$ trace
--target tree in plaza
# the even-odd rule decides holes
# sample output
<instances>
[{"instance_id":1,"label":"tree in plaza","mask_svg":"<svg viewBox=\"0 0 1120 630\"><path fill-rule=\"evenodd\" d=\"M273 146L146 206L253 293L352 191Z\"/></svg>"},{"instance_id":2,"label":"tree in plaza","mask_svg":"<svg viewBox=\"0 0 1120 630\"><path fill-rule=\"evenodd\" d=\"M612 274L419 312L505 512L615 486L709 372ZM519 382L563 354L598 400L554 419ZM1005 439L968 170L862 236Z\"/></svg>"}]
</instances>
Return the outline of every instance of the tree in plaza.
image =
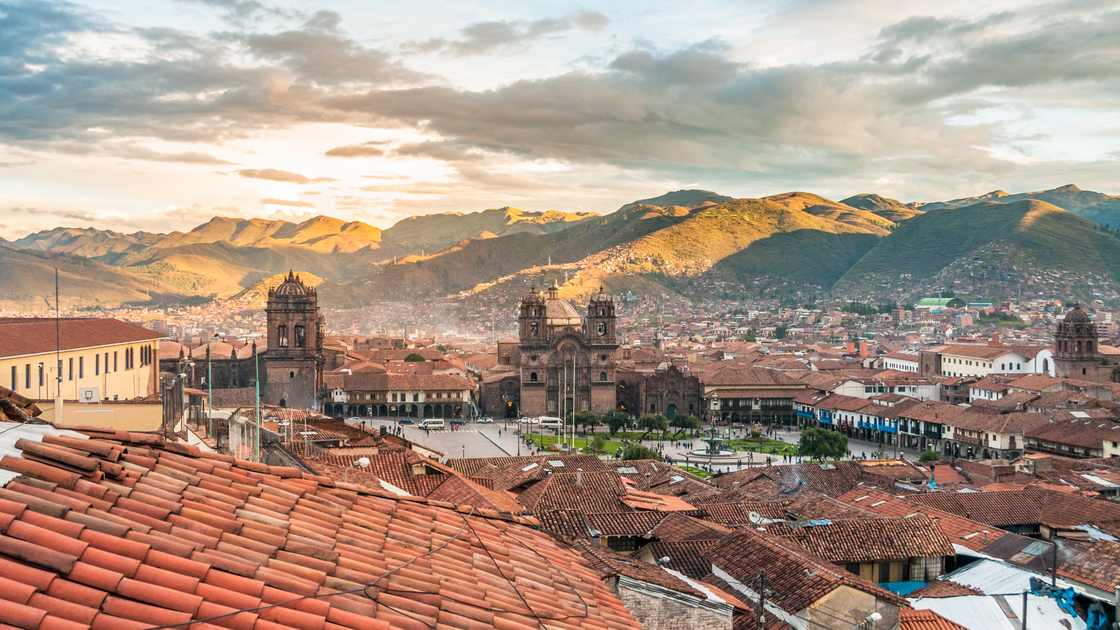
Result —
<instances>
[{"instance_id":1,"label":"tree in plaza","mask_svg":"<svg viewBox=\"0 0 1120 630\"><path fill-rule=\"evenodd\" d=\"M660 454L657 450L641 445L635 443L631 443L624 448L622 458L624 460L637 460L654 459L658 460L661 458Z\"/></svg>"},{"instance_id":2,"label":"tree in plaza","mask_svg":"<svg viewBox=\"0 0 1120 630\"><path fill-rule=\"evenodd\" d=\"M699 430L702 426L702 422L697 418L690 414L676 414L673 419L668 422L670 426L684 430Z\"/></svg>"},{"instance_id":3,"label":"tree in plaza","mask_svg":"<svg viewBox=\"0 0 1120 630\"><path fill-rule=\"evenodd\" d=\"M638 418L637 426L641 429L652 432L656 431L662 434L668 429L668 422L665 416L660 414L646 414Z\"/></svg>"},{"instance_id":4,"label":"tree in plaza","mask_svg":"<svg viewBox=\"0 0 1120 630\"><path fill-rule=\"evenodd\" d=\"M848 437L840 432L817 428L810 428L801 433L799 445L799 454L815 459L839 459L847 453L848 447Z\"/></svg>"},{"instance_id":5,"label":"tree in plaza","mask_svg":"<svg viewBox=\"0 0 1120 630\"><path fill-rule=\"evenodd\" d=\"M628 425L630 421L630 417L627 413L617 409L612 409L603 417L603 421L607 426L609 431L612 436L621 429Z\"/></svg>"},{"instance_id":6,"label":"tree in plaza","mask_svg":"<svg viewBox=\"0 0 1120 630\"><path fill-rule=\"evenodd\" d=\"M590 412L578 412L574 414L573 421L577 427L581 427L585 434L588 427L593 427L599 424L600 420L599 416Z\"/></svg>"},{"instance_id":7,"label":"tree in plaza","mask_svg":"<svg viewBox=\"0 0 1120 630\"><path fill-rule=\"evenodd\" d=\"M939 455L933 449L928 449L920 455L919 461L924 463L927 462L935 462L940 460Z\"/></svg>"}]
</instances>

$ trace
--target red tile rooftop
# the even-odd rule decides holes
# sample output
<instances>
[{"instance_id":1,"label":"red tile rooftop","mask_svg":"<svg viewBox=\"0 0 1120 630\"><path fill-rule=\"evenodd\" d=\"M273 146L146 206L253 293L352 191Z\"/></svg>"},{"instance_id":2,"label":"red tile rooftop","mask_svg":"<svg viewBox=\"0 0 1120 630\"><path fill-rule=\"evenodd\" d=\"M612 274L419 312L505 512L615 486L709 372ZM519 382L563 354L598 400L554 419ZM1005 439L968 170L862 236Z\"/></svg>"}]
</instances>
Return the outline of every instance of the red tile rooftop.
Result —
<instances>
[{"instance_id":1,"label":"red tile rooftop","mask_svg":"<svg viewBox=\"0 0 1120 630\"><path fill-rule=\"evenodd\" d=\"M587 561L539 531L537 520L487 507L458 506L438 500L398 496L289 468L267 466L166 442L158 435L81 428L42 438L37 431L16 429L2 445L0 500L0 629L32 630L146 630L171 625L209 630L340 630L531 628L613 628L637 630L640 626Z\"/></svg>"}]
</instances>

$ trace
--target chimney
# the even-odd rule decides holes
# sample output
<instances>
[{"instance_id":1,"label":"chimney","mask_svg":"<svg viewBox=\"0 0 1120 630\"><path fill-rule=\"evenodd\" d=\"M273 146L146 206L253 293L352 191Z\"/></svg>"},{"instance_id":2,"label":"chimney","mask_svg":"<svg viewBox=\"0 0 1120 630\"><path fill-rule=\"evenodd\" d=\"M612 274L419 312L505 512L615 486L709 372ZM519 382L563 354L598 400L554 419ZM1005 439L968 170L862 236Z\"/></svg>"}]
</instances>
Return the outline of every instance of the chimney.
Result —
<instances>
[{"instance_id":1,"label":"chimney","mask_svg":"<svg viewBox=\"0 0 1120 630\"><path fill-rule=\"evenodd\" d=\"M649 491L651 486L650 483L650 473L646 472L644 476L645 476L645 489L647 492Z\"/></svg>"},{"instance_id":2,"label":"chimney","mask_svg":"<svg viewBox=\"0 0 1120 630\"><path fill-rule=\"evenodd\" d=\"M989 531L987 530L983 530L983 541L986 546L988 543L988 537Z\"/></svg>"},{"instance_id":3,"label":"chimney","mask_svg":"<svg viewBox=\"0 0 1120 630\"><path fill-rule=\"evenodd\" d=\"M381 436L385 436L387 433L387 428L384 424L380 426L380 430L379 432Z\"/></svg>"},{"instance_id":4,"label":"chimney","mask_svg":"<svg viewBox=\"0 0 1120 630\"><path fill-rule=\"evenodd\" d=\"M867 346L866 341L859 341L859 354L862 358L867 356Z\"/></svg>"},{"instance_id":5,"label":"chimney","mask_svg":"<svg viewBox=\"0 0 1120 630\"><path fill-rule=\"evenodd\" d=\"M576 475L576 480L575 485L577 486L581 486L582 484L582 469L577 468Z\"/></svg>"}]
</instances>

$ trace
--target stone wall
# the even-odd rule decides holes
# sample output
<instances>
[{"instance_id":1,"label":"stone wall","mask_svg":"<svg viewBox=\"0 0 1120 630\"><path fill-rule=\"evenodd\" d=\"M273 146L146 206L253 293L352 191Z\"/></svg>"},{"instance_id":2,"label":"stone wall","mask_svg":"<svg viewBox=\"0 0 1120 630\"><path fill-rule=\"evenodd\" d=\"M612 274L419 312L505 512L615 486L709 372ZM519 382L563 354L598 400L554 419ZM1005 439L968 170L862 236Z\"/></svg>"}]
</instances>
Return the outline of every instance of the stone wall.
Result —
<instances>
[{"instance_id":1,"label":"stone wall","mask_svg":"<svg viewBox=\"0 0 1120 630\"><path fill-rule=\"evenodd\" d=\"M615 585L614 589L631 614L641 622L643 630L732 630L732 616L724 616L704 607L692 607L680 602L665 598L656 597Z\"/></svg>"}]
</instances>

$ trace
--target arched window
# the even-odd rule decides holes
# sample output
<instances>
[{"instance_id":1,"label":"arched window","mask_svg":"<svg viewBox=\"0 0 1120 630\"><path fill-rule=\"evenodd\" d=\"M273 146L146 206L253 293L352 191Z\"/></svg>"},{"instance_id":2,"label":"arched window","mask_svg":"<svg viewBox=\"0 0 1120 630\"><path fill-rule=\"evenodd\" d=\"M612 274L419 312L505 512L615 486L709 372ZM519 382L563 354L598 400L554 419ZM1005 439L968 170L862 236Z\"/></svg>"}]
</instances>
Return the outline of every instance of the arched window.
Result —
<instances>
[{"instance_id":1,"label":"arched window","mask_svg":"<svg viewBox=\"0 0 1120 630\"><path fill-rule=\"evenodd\" d=\"M1086 344L1086 350L1089 352L1093 352L1093 342L1091 341L1087 341Z\"/></svg>"},{"instance_id":2,"label":"arched window","mask_svg":"<svg viewBox=\"0 0 1120 630\"><path fill-rule=\"evenodd\" d=\"M529 376L530 383L531 382L537 382L538 380L538 376L536 372L531 372Z\"/></svg>"},{"instance_id":3,"label":"arched window","mask_svg":"<svg viewBox=\"0 0 1120 630\"><path fill-rule=\"evenodd\" d=\"M505 387L507 394L513 394L514 390L514 384L511 380L506 382L506 387Z\"/></svg>"},{"instance_id":4,"label":"arched window","mask_svg":"<svg viewBox=\"0 0 1120 630\"><path fill-rule=\"evenodd\" d=\"M1081 353L1082 349L1082 343L1079 339L1076 343L1076 351Z\"/></svg>"},{"instance_id":5,"label":"arched window","mask_svg":"<svg viewBox=\"0 0 1120 630\"><path fill-rule=\"evenodd\" d=\"M530 335L533 336L537 336L538 334L538 324L536 323L531 323L530 326Z\"/></svg>"},{"instance_id":6,"label":"arched window","mask_svg":"<svg viewBox=\"0 0 1120 630\"><path fill-rule=\"evenodd\" d=\"M605 309L600 308L599 315L600 317L605 316Z\"/></svg>"},{"instance_id":7,"label":"arched window","mask_svg":"<svg viewBox=\"0 0 1120 630\"><path fill-rule=\"evenodd\" d=\"M1043 359L1042 362L1042 371L1047 373L1048 375L1050 372L1050 359Z\"/></svg>"},{"instance_id":8,"label":"arched window","mask_svg":"<svg viewBox=\"0 0 1120 630\"><path fill-rule=\"evenodd\" d=\"M298 324L294 327L295 347L301 348L306 346L306 340L305 329L303 325L299 325Z\"/></svg>"},{"instance_id":9,"label":"arched window","mask_svg":"<svg viewBox=\"0 0 1120 630\"><path fill-rule=\"evenodd\" d=\"M286 325L280 325L277 330L278 338L278 347L288 347L289 343L288 336L288 330Z\"/></svg>"},{"instance_id":10,"label":"arched window","mask_svg":"<svg viewBox=\"0 0 1120 630\"><path fill-rule=\"evenodd\" d=\"M537 315L537 311L535 308L531 308L533 309L530 309L530 316L532 317L536 317Z\"/></svg>"},{"instance_id":11,"label":"arched window","mask_svg":"<svg viewBox=\"0 0 1120 630\"><path fill-rule=\"evenodd\" d=\"M603 321L598 324L598 334L601 335L605 335L606 331L606 325Z\"/></svg>"},{"instance_id":12,"label":"arched window","mask_svg":"<svg viewBox=\"0 0 1120 630\"><path fill-rule=\"evenodd\" d=\"M605 382L608 380L607 377L607 372L603 371L605 372L600 372L599 379L601 382Z\"/></svg>"},{"instance_id":13,"label":"arched window","mask_svg":"<svg viewBox=\"0 0 1120 630\"><path fill-rule=\"evenodd\" d=\"M294 371L290 371L290 378L293 379L295 378Z\"/></svg>"}]
</instances>

